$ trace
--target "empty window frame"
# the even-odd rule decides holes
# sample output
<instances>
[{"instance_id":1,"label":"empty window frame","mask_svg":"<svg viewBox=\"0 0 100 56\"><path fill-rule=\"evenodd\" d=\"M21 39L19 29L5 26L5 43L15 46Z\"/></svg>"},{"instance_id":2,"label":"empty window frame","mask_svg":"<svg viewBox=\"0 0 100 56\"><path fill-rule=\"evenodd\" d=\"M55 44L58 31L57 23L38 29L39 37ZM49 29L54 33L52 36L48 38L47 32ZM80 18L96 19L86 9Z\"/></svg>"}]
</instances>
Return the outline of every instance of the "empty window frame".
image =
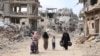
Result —
<instances>
[{"instance_id":1,"label":"empty window frame","mask_svg":"<svg viewBox=\"0 0 100 56\"><path fill-rule=\"evenodd\" d=\"M99 0L92 0L90 1L91 5L95 5L98 1Z\"/></svg>"}]
</instances>

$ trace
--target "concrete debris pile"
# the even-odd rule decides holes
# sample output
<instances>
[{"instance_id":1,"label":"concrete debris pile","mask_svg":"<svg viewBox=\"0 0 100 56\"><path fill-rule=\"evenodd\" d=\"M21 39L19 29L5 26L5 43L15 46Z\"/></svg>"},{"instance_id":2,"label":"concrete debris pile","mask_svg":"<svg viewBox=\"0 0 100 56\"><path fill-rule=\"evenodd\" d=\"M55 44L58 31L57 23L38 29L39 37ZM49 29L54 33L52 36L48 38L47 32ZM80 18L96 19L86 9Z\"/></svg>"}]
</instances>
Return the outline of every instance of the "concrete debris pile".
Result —
<instances>
[{"instance_id":1,"label":"concrete debris pile","mask_svg":"<svg viewBox=\"0 0 100 56\"><path fill-rule=\"evenodd\" d=\"M79 45L78 46L79 49L82 50L84 55L82 56L100 56L100 42L96 43L91 43Z\"/></svg>"},{"instance_id":2,"label":"concrete debris pile","mask_svg":"<svg viewBox=\"0 0 100 56\"><path fill-rule=\"evenodd\" d=\"M19 31L20 30L18 26L16 25L9 25L11 24L7 25L4 29L4 30L11 31Z\"/></svg>"},{"instance_id":3,"label":"concrete debris pile","mask_svg":"<svg viewBox=\"0 0 100 56\"><path fill-rule=\"evenodd\" d=\"M83 44L86 40L90 38L90 35L89 35L86 37L82 36L77 39L76 42L76 43L81 44Z\"/></svg>"},{"instance_id":4,"label":"concrete debris pile","mask_svg":"<svg viewBox=\"0 0 100 56\"><path fill-rule=\"evenodd\" d=\"M100 36L96 36L95 40L96 42L100 42Z\"/></svg>"},{"instance_id":5,"label":"concrete debris pile","mask_svg":"<svg viewBox=\"0 0 100 56\"><path fill-rule=\"evenodd\" d=\"M76 44L82 44L86 42L92 42L92 41L96 42L100 42L100 36L97 35L99 34L89 34L89 35L85 37L83 36L79 37L76 41Z\"/></svg>"},{"instance_id":6,"label":"concrete debris pile","mask_svg":"<svg viewBox=\"0 0 100 56\"><path fill-rule=\"evenodd\" d=\"M0 48L4 48L6 46L10 44L8 43L14 42L12 43L17 42L18 42L22 40L22 38L19 32L13 32L3 31L5 32L0 32Z\"/></svg>"},{"instance_id":7,"label":"concrete debris pile","mask_svg":"<svg viewBox=\"0 0 100 56\"><path fill-rule=\"evenodd\" d=\"M0 49L4 49L9 47L17 42L19 42L23 40L23 38L22 35L20 34L20 31L17 26L14 25L8 25L5 29L3 26L2 30L0 30ZM1 29L1 28L0 29Z\"/></svg>"},{"instance_id":8,"label":"concrete debris pile","mask_svg":"<svg viewBox=\"0 0 100 56\"><path fill-rule=\"evenodd\" d=\"M21 34L25 37L27 36L31 36L32 29L31 31L30 28L27 26L22 26L20 29Z\"/></svg>"}]
</instances>

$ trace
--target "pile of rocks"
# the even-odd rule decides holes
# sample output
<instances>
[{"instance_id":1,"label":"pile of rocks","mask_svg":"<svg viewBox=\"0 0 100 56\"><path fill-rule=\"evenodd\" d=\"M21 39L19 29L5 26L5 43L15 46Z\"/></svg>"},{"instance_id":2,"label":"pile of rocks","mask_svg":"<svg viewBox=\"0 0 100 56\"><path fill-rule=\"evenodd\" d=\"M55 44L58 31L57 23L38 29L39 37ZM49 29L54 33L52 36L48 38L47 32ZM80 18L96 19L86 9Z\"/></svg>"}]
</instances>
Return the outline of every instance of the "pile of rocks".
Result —
<instances>
[{"instance_id":1,"label":"pile of rocks","mask_svg":"<svg viewBox=\"0 0 100 56\"><path fill-rule=\"evenodd\" d=\"M12 32L8 31L3 31L1 32L0 33L0 47L1 49L8 45L9 45L9 43L17 41L17 42L21 40L22 40L22 38L20 32L16 32L10 31Z\"/></svg>"},{"instance_id":2,"label":"pile of rocks","mask_svg":"<svg viewBox=\"0 0 100 56\"><path fill-rule=\"evenodd\" d=\"M7 26L2 28L2 30L0 30L0 50L7 49L9 49L11 47L11 45L15 44L15 42L18 42L22 40L23 39L21 34L20 33L20 28L19 30L18 26L14 25L7 25ZM9 48L8 48L8 47L9 47Z\"/></svg>"},{"instance_id":3,"label":"pile of rocks","mask_svg":"<svg viewBox=\"0 0 100 56\"><path fill-rule=\"evenodd\" d=\"M90 35L89 35L85 37L83 36L79 37L76 41L76 44L82 44L92 36Z\"/></svg>"},{"instance_id":4,"label":"pile of rocks","mask_svg":"<svg viewBox=\"0 0 100 56\"><path fill-rule=\"evenodd\" d=\"M78 48L83 51L83 53L84 55L82 56L100 56L100 42L97 43L96 41L95 43L91 43L78 45Z\"/></svg>"}]
</instances>

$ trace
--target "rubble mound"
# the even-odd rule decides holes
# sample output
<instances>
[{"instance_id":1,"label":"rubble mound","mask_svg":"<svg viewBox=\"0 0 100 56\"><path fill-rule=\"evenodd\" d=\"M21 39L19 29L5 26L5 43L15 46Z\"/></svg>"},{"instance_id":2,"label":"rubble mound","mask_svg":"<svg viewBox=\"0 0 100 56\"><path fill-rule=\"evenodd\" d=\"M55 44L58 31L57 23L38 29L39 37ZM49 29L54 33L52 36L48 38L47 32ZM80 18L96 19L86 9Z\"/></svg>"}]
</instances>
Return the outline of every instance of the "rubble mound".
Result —
<instances>
[{"instance_id":1,"label":"rubble mound","mask_svg":"<svg viewBox=\"0 0 100 56\"><path fill-rule=\"evenodd\" d=\"M15 44L15 42L18 42L22 40L22 35L20 34L20 30L15 26L7 26L6 28L2 27L4 28L0 28L1 29L0 32L0 50L5 49L9 47L10 49L11 45Z\"/></svg>"},{"instance_id":2,"label":"rubble mound","mask_svg":"<svg viewBox=\"0 0 100 56\"><path fill-rule=\"evenodd\" d=\"M79 37L76 41L76 44L82 44L92 36L93 35L89 35L85 37L83 36Z\"/></svg>"},{"instance_id":3,"label":"rubble mound","mask_svg":"<svg viewBox=\"0 0 100 56\"><path fill-rule=\"evenodd\" d=\"M100 42L100 36L97 34L90 34L85 37L83 36L79 37L76 41L76 44L83 44L85 42L94 42L92 41L96 42Z\"/></svg>"}]
</instances>

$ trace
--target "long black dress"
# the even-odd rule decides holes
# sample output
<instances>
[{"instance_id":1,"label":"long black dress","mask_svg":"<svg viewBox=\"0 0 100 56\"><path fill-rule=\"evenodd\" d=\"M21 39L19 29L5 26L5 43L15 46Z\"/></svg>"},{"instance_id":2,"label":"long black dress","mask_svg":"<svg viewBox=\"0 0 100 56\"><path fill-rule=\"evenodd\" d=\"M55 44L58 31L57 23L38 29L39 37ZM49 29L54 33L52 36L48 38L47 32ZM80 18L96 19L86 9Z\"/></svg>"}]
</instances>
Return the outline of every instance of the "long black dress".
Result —
<instances>
[{"instance_id":1,"label":"long black dress","mask_svg":"<svg viewBox=\"0 0 100 56\"><path fill-rule=\"evenodd\" d=\"M66 51L68 48L68 41L70 41L70 37L68 33L66 32L64 32L62 37L61 41L63 41L64 45L63 46L65 49Z\"/></svg>"},{"instance_id":2,"label":"long black dress","mask_svg":"<svg viewBox=\"0 0 100 56\"><path fill-rule=\"evenodd\" d=\"M44 32L43 36L44 42L44 49L46 50L48 47L48 39L49 37L47 32Z\"/></svg>"}]
</instances>

